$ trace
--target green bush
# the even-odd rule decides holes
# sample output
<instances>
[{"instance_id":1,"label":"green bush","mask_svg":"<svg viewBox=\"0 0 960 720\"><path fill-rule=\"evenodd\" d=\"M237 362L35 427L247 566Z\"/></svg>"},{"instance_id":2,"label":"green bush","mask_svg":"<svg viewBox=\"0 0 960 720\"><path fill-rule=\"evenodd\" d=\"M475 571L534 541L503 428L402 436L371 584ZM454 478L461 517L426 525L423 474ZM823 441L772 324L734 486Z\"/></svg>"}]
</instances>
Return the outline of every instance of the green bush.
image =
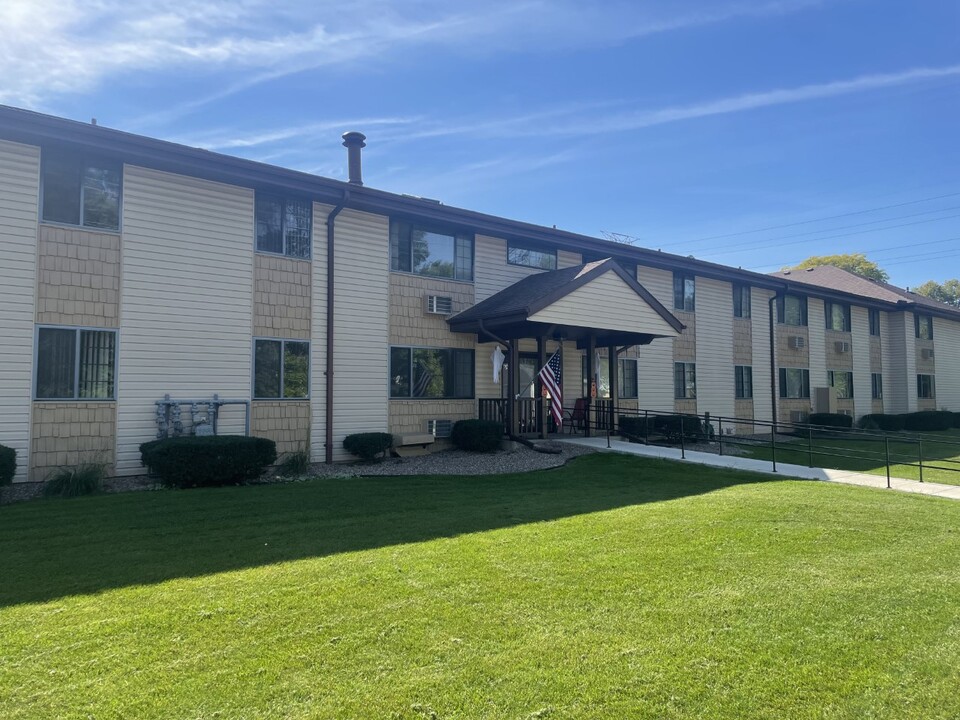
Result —
<instances>
[{"instance_id":1,"label":"green bush","mask_svg":"<svg viewBox=\"0 0 960 720\"><path fill-rule=\"evenodd\" d=\"M619 416L618 420L618 424L620 435L630 438L643 438L647 437L653 432L654 426L654 417L623 416Z\"/></svg>"},{"instance_id":2,"label":"green bush","mask_svg":"<svg viewBox=\"0 0 960 720\"><path fill-rule=\"evenodd\" d=\"M351 434L343 440L343 447L348 451L366 461L372 461L385 454L393 445L393 437L390 433L375 432Z\"/></svg>"},{"instance_id":3,"label":"green bush","mask_svg":"<svg viewBox=\"0 0 960 720\"><path fill-rule=\"evenodd\" d=\"M904 416L895 414L868 414L861 417L858 423L859 427L863 429L874 430L881 430L889 432L896 432L904 429Z\"/></svg>"},{"instance_id":4,"label":"green bush","mask_svg":"<svg viewBox=\"0 0 960 720\"><path fill-rule=\"evenodd\" d=\"M849 429L853 427L853 420L852 416L838 413L811 413L808 418L808 423L813 426L834 428Z\"/></svg>"},{"instance_id":5,"label":"green bush","mask_svg":"<svg viewBox=\"0 0 960 720\"><path fill-rule=\"evenodd\" d=\"M17 468L16 457L16 451L12 448L0 445L0 486L11 484Z\"/></svg>"},{"instance_id":6,"label":"green bush","mask_svg":"<svg viewBox=\"0 0 960 720\"><path fill-rule=\"evenodd\" d=\"M659 415L654 418L654 430L663 435L668 442L678 442L682 439L692 441L704 439L704 427L699 417L692 415Z\"/></svg>"},{"instance_id":7,"label":"green bush","mask_svg":"<svg viewBox=\"0 0 960 720\"><path fill-rule=\"evenodd\" d=\"M72 468L62 468L54 472L46 481L43 488L43 494L47 496L74 497L96 493L101 490L106 471L106 465L99 463L89 463Z\"/></svg>"},{"instance_id":8,"label":"green bush","mask_svg":"<svg viewBox=\"0 0 960 720\"><path fill-rule=\"evenodd\" d=\"M947 430L951 428L953 424L953 413L945 411L922 411L918 412L903 414L904 423L904 429L911 431L938 431Z\"/></svg>"},{"instance_id":9,"label":"green bush","mask_svg":"<svg viewBox=\"0 0 960 720\"><path fill-rule=\"evenodd\" d=\"M952 427L960 429L960 412L952 412L953 420Z\"/></svg>"},{"instance_id":10,"label":"green bush","mask_svg":"<svg viewBox=\"0 0 960 720\"><path fill-rule=\"evenodd\" d=\"M305 449L299 450L286 454L279 465L279 470L282 475L297 477L305 475L310 471L310 453Z\"/></svg>"},{"instance_id":11,"label":"green bush","mask_svg":"<svg viewBox=\"0 0 960 720\"><path fill-rule=\"evenodd\" d=\"M258 478L267 466L275 462L277 457L274 441L263 438L225 435L221 436L191 436L156 440L140 445L141 463L159 476L165 485L173 487L195 487L237 484Z\"/></svg>"},{"instance_id":12,"label":"green bush","mask_svg":"<svg viewBox=\"0 0 960 720\"><path fill-rule=\"evenodd\" d=\"M456 447L463 450L474 452L491 452L498 449L504 430L502 423L495 421L474 419L457 421L453 426L451 434L451 440Z\"/></svg>"}]
</instances>

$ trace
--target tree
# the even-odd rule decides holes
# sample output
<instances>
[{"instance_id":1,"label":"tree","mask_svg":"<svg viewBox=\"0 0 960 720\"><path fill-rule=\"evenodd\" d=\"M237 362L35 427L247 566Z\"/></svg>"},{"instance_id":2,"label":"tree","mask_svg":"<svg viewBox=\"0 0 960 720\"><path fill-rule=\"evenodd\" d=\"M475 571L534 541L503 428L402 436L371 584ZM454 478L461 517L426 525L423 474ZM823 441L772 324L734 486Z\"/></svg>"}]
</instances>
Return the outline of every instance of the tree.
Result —
<instances>
[{"instance_id":1,"label":"tree","mask_svg":"<svg viewBox=\"0 0 960 720\"><path fill-rule=\"evenodd\" d=\"M938 283L932 280L926 282L914 289L915 293L928 297L932 299L960 308L960 279L948 279L942 283Z\"/></svg>"},{"instance_id":2,"label":"tree","mask_svg":"<svg viewBox=\"0 0 960 720\"><path fill-rule=\"evenodd\" d=\"M834 266L864 277L882 282L887 282L889 278L888 273L879 267L875 262L868 260L865 254L861 253L821 256L812 256L792 268L782 268L786 270L794 270L810 268L825 265Z\"/></svg>"}]
</instances>

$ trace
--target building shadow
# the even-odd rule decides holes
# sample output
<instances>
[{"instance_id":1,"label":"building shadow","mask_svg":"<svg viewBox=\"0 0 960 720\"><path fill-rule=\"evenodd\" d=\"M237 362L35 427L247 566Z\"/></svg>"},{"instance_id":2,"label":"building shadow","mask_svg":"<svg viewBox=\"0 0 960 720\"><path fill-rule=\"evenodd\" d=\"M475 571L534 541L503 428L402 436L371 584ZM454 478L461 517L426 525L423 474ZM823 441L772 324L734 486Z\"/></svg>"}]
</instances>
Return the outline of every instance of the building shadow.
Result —
<instances>
[{"instance_id":1,"label":"building shadow","mask_svg":"<svg viewBox=\"0 0 960 720\"><path fill-rule=\"evenodd\" d=\"M33 602L302 559L443 538L708 493L738 484L776 481L765 476L613 454L584 456L556 470L501 476L376 477L316 480L280 485L134 493L63 500L44 500L0 508L0 606Z\"/></svg>"}]
</instances>

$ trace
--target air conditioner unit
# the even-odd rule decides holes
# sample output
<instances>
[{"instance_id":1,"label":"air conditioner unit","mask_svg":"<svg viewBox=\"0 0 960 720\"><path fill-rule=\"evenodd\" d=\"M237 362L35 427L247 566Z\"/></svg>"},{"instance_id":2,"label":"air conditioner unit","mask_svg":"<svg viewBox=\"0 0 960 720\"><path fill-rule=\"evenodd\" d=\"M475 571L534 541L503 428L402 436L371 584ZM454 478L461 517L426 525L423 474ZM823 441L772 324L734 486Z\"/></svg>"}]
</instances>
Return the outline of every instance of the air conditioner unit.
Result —
<instances>
[{"instance_id":1,"label":"air conditioner unit","mask_svg":"<svg viewBox=\"0 0 960 720\"><path fill-rule=\"evenodd\" d=\"M921 350L921 358L924 360L929 360L934 358L934 350L931 348L925 348Z\"/></svg>"},{"instance_id":2,"label":"air conditioner unit","mask_svg":"<svg viewBox=\"0 0 960 720\"><path fill-rule=\"evenodd\" d=\"M437 438L446 438L451 437L453 421L448 419L432 419L427 421L427 432Z\"/></svg>"},{"instance_id":3,"label":"air conditioner unit","mask_svg":"<svg viewBox=\"0 0 960 720\"><path fill-rule=\"evenodd\" d=\"M808 417L808 413L804 411L794 410L790 412L790 423L802 423L807 421Z\"/></svg>"},{"instance_id":4,"label":"air conditioner unit","mask_svg":"<svg viewBox=\"0 0 960 720\"><path fill-rule=\"evenodd\" d=\"M431 314L450 315L453 313L453 305L452 298L448 296L427 295L426 312Z\"/></svg>"},{"instance_id":5,"label":"air conditioner unit","mask_svg":"<svg viewBox=\"0 0 960 720\"><path fill-rule=\"evenodd\" d=\"M835 351L838 353L849 353L851 348L850 343L843 341L835 341Z\"/></svg>"},{"instance_id":6,"label":"air conditioner unit","mask_svg":"<svg viewBox=\"0 0 960 720\"><path fill-rule=\"evenodd\" d=\"M848 409L837 409L837 414L848 416L852 416L852 411Z\"/></svg>"},{"instance_id":7,"label":"air conditioner unit","mask_svg":"<svg viewBox=\"0 0 960 720\"><path fill-rule=\"evenodd\" d=\"M789 336L788 341L788 346L792 349L803 349L806 345L806 341L805 337L801 336Z\"/></svg>"}]
</instances>

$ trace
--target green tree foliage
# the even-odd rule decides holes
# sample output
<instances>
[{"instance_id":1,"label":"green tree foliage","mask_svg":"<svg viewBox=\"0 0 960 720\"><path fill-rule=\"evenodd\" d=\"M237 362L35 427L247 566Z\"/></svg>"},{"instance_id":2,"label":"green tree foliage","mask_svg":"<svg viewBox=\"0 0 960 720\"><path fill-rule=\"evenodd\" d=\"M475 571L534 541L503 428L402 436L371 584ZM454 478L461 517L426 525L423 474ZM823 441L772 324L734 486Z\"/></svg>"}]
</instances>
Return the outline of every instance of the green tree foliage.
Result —
<instances>
[{"instance_id":1,"label":"green tree foliage","mask_svg":"<svg viewBox=\"0 0 960 720\"><path fill-rule=\"evenodd\" d=\"M930 298L956 307L960 307L960 279L948 279L942 283L938 283L932 280L926 282L913 289L916 293Z\"/></svg>"},{"instance_id":2,"label":"green tree foliage","mask_svg":"<svg viewBox=\"0 0 960 720\"><path fill-rule=\"evenodd\" d=\"M831 265L861 276L882 282L887 282L889 278L888 273L878 266L875 262L871 261L862 253L855 253L851 254L842 254L823 256L812 256L795 266L782 269L787 270L805 269L825 265Z\"/></svg>"}]
</instances>

